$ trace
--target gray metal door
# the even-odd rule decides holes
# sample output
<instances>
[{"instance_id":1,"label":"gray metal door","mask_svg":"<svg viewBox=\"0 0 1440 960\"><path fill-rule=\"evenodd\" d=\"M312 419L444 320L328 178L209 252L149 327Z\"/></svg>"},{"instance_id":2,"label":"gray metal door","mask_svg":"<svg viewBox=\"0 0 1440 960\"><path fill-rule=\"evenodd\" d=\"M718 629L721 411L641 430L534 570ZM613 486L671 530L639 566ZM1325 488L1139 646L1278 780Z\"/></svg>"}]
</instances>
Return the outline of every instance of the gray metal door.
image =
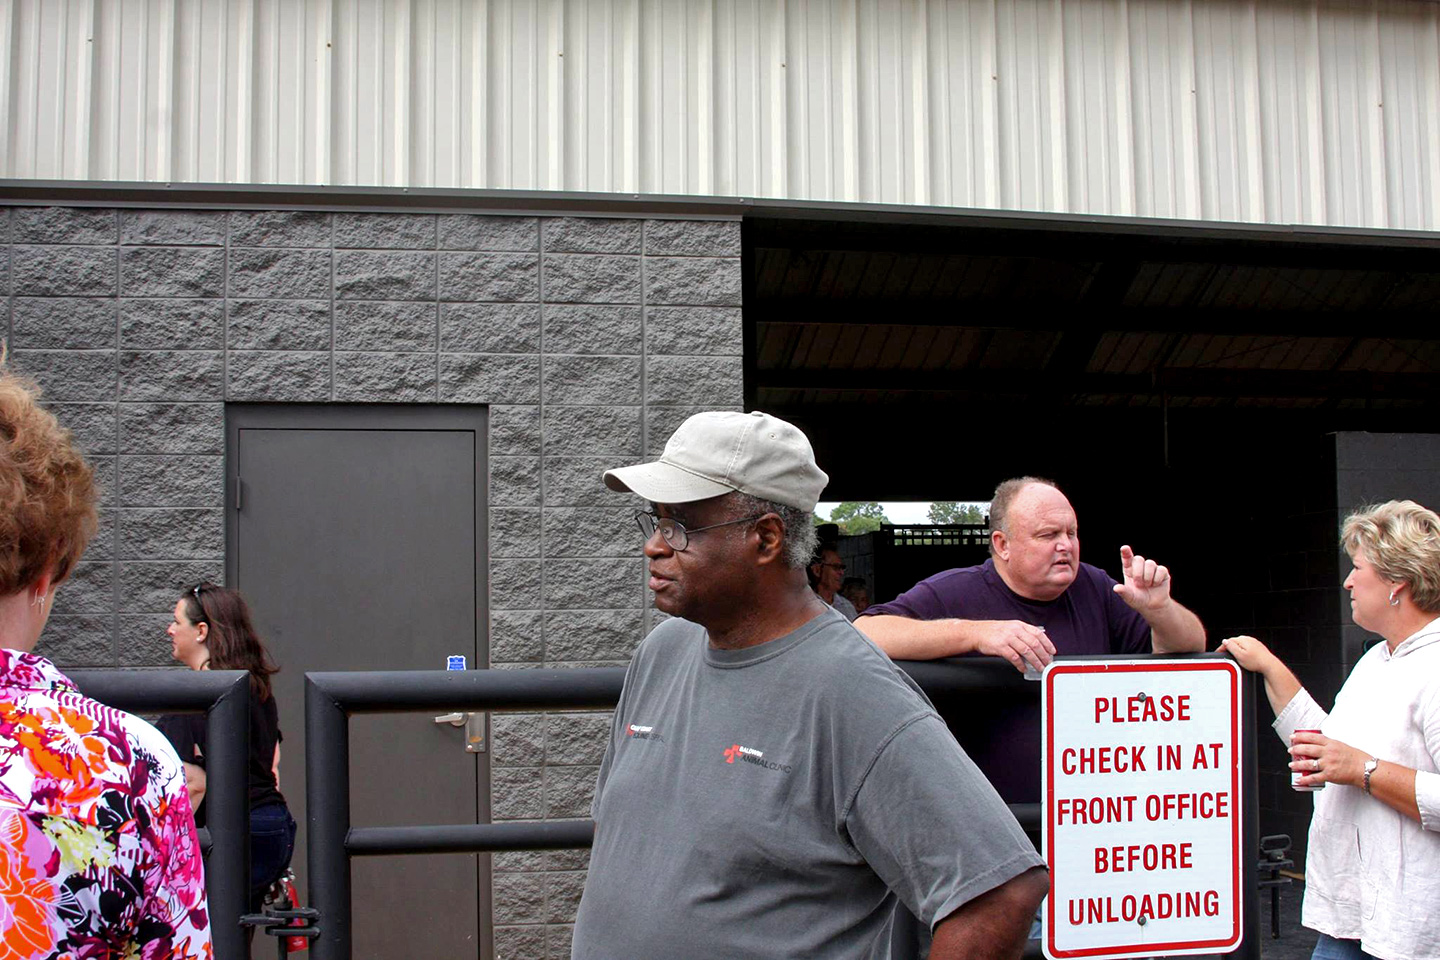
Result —
<instances>
[{"instance_id":1,"label":"gray metal door","mask_svg":"<svg viewBox=\"0 0 1440 960\"><path fill-rule=\"evenodd\" d=\"M303 881L305 826L303 676L307 671L443 669L448 655L463 654L472 668L488 664L485 560L485 408L237 405L227 408L228 472L227 575L253 605L258 628L282 667L275 685L283 733L281 787L300 826L294 863ZM465 731L422 714L356 716L351 720L352 825L489 822L488 753L466 752ZM353 860L355 957L360 960L413 956L490 957L489 856L450 855L365 858Z\"/></svg>"}]
</instances>

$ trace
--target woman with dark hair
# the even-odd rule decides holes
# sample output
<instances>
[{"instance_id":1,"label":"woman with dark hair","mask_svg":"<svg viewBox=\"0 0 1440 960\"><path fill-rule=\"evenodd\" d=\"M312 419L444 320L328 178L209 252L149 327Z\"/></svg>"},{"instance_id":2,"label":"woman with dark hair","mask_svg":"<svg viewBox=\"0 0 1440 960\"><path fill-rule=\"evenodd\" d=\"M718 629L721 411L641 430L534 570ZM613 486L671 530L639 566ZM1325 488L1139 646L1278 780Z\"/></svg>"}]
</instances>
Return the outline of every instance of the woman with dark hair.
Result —
<instances>
[{"instance_id":1,"label":"woman with dark hair","mask_svg":"<svg viewBox=\"0 0 1440 960\"><path fill-rule=\"evenodd\" d=\"M249 786L251 867L250 886L251 910L259 910L264 893L287 870L293 851L296 824L278 787L279 741L278 713L269 678L278 671L252 624L249 608L239 592L206 582L194 586L177 600L167 632L171 640L173 657L193 670L247 670L251 689L250 714ZM186 781L199 823L204 824L206 730L204 715L190 714L163 717L158 725L179 753L185 765Z\"/></svg>"},{"instance_id":2,"label":"woman with dark hair","mask_svg":"<svg viewBox=\"0 0 1440 960\"><path fill-rule=\"evenodd\" d=\"M96 491L92 471L54 416L39 406L34 385L6 373L0 347L0 956L22 960L46 957L134 957L199 960L212 953L202 861L179 757L160 733L140 719L88 699L49 660L33 653L52 610L55 596L78 562L96 525Z\"/></svg>"}]
</instances>

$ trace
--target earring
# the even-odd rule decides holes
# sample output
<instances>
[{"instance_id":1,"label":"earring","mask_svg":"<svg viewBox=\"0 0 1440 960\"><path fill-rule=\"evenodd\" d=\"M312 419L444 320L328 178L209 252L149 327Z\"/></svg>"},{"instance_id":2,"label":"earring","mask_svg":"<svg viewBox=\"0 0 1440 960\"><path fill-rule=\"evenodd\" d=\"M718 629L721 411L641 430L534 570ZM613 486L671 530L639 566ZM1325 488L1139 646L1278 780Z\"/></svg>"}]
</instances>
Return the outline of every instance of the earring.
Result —
<instances>
[{"instance_id":1,"label":"earring","mask_svg":"<svg viewBox=\"0 0 1440 960\"><path fill-rule=\"evenodd\" d=\"M1392 590L1392 591L1389 597L1389 605L1393 607L1398 607L1400 604L1400 600L1398 596L1397 597L1398 587L1397 590Z\"/></svg>"},{"instance_id":2,"label":"earring","mask_svg":"<svg viewBox=\"0 0 1440 960\"><path fill-rule=\"evenodd\" d=\"M42 592L37 594L32 605L43 606L46 599L46 594Z\"/></svg>"}]
</instances>

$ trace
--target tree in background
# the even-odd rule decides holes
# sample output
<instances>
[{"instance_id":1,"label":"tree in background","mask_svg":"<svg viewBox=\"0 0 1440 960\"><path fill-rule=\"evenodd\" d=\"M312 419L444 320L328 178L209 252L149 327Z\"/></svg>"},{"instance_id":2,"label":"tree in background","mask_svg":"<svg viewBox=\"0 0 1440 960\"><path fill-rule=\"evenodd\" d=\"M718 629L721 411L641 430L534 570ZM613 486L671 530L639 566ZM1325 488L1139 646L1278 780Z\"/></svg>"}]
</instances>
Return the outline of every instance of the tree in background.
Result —
<instances>
[{"instance_id":1,"label":"tree in background","mask_svg":"<svg viewBox=\"0 0 1440 960\"><path fill-rule=\"evenodd\" d=\"M840 503L832 510L829 522L838 524L840 531L843 535L850 536L874 532L883 524L891 524L879 502L846 501Z\"/></svg>"},{"instance_id":2,"label":"tree in background","mask_svg":"<svg viewBox=\"0 0 1440 960\"><path fill-rule=\"evenodd\" d=\"M955 501L935 501L930 504L928 515L930 522L936 524L981 524L986 522L987 514L986 505L975 503L963 503Z\"/></svg>"}]
</instances>

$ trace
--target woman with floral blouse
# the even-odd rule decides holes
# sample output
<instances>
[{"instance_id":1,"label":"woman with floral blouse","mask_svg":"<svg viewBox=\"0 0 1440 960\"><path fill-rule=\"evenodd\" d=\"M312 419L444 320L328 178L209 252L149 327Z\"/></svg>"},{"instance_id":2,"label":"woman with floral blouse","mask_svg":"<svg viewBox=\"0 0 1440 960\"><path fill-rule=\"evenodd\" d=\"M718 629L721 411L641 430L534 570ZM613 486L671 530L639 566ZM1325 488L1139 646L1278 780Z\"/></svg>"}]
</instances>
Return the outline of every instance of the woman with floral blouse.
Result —
<instances>
[{"instance_id":1,"label":"woman with floral blouse","mask_svg":"<svg viewBox=\"0 0 1440 960\"><path fill-rule=\"evenodd\" d=\"M52 415L37 405L35 388L0 368L0 960L51 958L186 960L212 957L201 857L179 757L157 730L137 718L84 697L49 661L32 653L51 611L55 594L78 561L95 526L95 490L91 470Z\"/></svg>"}]
</instances>

